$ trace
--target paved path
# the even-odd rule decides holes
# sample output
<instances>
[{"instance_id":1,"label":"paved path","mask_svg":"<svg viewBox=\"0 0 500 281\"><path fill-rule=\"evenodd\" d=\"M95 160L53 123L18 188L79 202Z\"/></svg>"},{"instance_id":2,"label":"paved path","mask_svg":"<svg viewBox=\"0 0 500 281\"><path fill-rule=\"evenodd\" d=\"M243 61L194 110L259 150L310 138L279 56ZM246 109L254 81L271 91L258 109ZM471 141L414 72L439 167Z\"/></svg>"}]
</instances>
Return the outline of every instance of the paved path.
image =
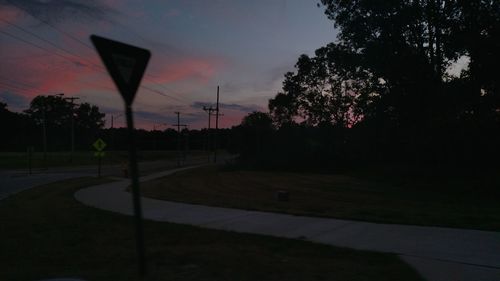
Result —
<instances>
[{"instance_id":1,"label":"paved path","mask_svg":"<svg viewBox=\"0 0 500 281\"><path fill-rule=\"evenodd\" d=\"M493 232L445 228L372 223L334 219L309 217L225 208L170 202L142 197L143 212L145 219L193 225L209 228L290 238L298 238L331 245L366 250L395 253L412 266L429 281L496 281L500 280L500 233ZM75 193L75 198L87 205L128 215L133 215L131 194L124 190L129 185L129 181L120 181L83 189ZM143 177L141 182L164 176L186 168L182 168Z\"/></svg>"}]
</instances>

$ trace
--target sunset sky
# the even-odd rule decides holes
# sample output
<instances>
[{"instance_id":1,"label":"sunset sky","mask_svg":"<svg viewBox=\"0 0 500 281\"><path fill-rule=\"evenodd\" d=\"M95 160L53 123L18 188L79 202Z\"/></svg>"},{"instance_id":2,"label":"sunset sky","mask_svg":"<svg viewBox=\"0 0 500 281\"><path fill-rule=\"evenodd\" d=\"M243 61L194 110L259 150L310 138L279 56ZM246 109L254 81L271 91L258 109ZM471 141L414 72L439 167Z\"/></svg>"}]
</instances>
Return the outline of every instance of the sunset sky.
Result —
<instances>
[{"instance_id":1,"label":"sunset sky","mask_svg":"<svg viewBox=\"0 0 500 281\"><path fill-rule=\"evenodd\" d=\"M104 69L89 39L92 33L148 49L152 52L152 57L134 103L135 116L138 127L150 129L163 123L170 125L175 121L175 111L181 111L181 122L189 124L191 129L206 127L207 115L201 108L216 101L216 86L220 84L221 116L221 128L239 124L243 115L256 110L267 111L267 101L281 89L284 72L292 71L299 54L313 54L314 50L336 39L336 32L331 21L323 14L323 8L318 8L314 0L262 0L258 1L238 0L184 0L132 1L104 0L100 1L54 0L0 0L0 54L2 62L0 69L0 100L7 103L10 110L19 111L26 109L32 97L41 94L63 93L67 96L78 96L80 101L98 105L105 114L108 127L111 114L118 115L123 111L123 103L111 79ZM116 119L115 126L124 126L124 117Z\"/></svg>"}]
</instances>

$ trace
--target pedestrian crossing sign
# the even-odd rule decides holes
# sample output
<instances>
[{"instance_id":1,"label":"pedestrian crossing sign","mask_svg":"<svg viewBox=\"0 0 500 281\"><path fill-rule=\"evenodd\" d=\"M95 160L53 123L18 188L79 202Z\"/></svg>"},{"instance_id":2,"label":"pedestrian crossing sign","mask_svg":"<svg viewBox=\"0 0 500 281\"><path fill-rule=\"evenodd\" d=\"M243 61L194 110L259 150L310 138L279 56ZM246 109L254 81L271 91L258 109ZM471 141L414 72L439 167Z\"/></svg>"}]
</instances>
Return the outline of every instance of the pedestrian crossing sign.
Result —
<instances>
[{"instance_id":1,"label":"pedestrian crossing sign","mask_svg":"<svg viewBox=\"0 0 500 281\"><path fill-rule=\"evenodd\" d=\"M94 148L99 152L103 151L106 146L106 143L100 138L96 140L93 144Z\"/></svg>"}]
</instances>

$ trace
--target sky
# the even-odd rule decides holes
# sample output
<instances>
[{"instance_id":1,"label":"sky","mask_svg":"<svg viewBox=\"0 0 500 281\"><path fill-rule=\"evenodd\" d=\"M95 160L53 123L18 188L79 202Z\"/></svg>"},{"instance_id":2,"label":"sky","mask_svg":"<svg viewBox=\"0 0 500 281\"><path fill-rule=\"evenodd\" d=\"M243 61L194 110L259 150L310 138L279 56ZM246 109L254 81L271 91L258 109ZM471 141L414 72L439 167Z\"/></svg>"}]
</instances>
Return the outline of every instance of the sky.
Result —
<instances>
[{"instance_id":1,"label":"sky","mask_svg":"<svg viewBox=\"0 0 500 281\"><path fill-rule=\"evenodd\" d=\"M239 124L244 116L253 111L267 111L268 100L280 92L285 73L292 70L300 54L313 55L316 49L335 40L337 32L315 0L160 0L156 1L120 0L0 0L0 100L7 103L10 110L19 111L26 110L34 96L61 93L79 98L78 102L86 102L97 105L106 115L106 127L110 126L111 115L115 116L114 127L124 126L124 104L111 79L105 70L89 38L91 33L151 50L152 56L133 105L136 126L149 130L156 128L171 128L176 121L175 111L180 112L181 123L188 124L190 128L199 129L207 126L208 114L201 108L215 104L217 86L220 86L220 127L230 127Z\"/></svg>"}]
</instances>

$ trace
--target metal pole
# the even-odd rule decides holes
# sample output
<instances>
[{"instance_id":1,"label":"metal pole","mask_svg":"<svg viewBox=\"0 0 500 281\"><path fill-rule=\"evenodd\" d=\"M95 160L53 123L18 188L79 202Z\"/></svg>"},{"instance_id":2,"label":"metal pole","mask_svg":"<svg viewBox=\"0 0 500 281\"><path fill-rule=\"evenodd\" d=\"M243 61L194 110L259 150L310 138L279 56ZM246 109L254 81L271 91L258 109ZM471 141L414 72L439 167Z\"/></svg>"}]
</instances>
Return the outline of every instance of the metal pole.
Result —
<instances>
[{"instance_id":1,"label":"metal pole","mask_svg":"<svg viewBox=\"0 0 500 281\"><path fill-rule=\"evenodd\" d=\"M140 276L144 276L146 273L145 252L144 241L144 237L142 221L142 210L141 206L139 185L138 176L138 171L136 150L132 111L130 105L126 105L126 114L127 126L129 138L129 162L130 176L132 183L132 190L134 210L135 217L136 233L136 243L138 255L139 267Z\"/></svg>"},{"instance_id":2,"label":"metal pole","mask_svg":"<svg viewBox=\"0 0 500 281\"><path fill-rule=\"evenodd\" d=\"M115 143L114 126L114 115L111 115L111 125L110 129L111 135L111 149L109 150L115 150Z\"/></svg>"},{"instance_id":3,"label":"metal pole","mask_svg":"<svg viewBox=\"0 0 500 281\"><path fill-rule=\"evenodd\" d=\"M42 115L43 114L42 132L43 142L43 164L45 171L47 168L47 141L46 122L46 105L44 100Z\"/></svg>"},{"instance_id":4,"label":"metal pole","mask_svg":"<svg viewBox=\"0 0 500 281\"><path fill-rule=\"evenodd\" d=\"M181 159L180 142L180 112L175 112L177 115L177 153L178 151L177 160L177 165L180 166L181 164Z\"/></svg>"},{"instance_id":5,"label":"metal pole","mask_svg":"<svg viewBox=\"0 0 500 281\"><path fill-rule=\"evenodd\" d=\"M188 125L185 125L185 133L184 142L183 155L183 159L185 162L187 158L187 154L189 153L189 132Z\"/></svg>"},{"instance_id":6,"label":"metal pole","mask_svg":"<svg viewBox=\"0 0 500 281\"><path fill-rule=\"evenodd\" d=\"M208 110L208 122L207 139L207 146L208 162L210 162L210 154L211 150L210 139L211 119L211 115L212 109L211 106Z\"/></svg>"},{"instance_id":7,"label":"metal pole","mask_svg":"<svg viewBox=\"0 0 500 281\"><path fill-rule=\"evenodd\" d=\"M74 112L73 105L73 101L72 99L71 116L71 148L70 163L74 162L73 161L74 153L74 141L75 137L74 130Z\"/></svg>"},{"instance_id":8,"label":"metal pole","mask_svg":"<svg viewBox=\"0 0 500 281\"><path fill-rule=\"evenodd\" d=\"M214 163L216 163L217 159L217 146L218 128L219 108L219 86L217 86L217 97L216 110L215 108L216 114L216 129L214 137Z\"/></svg>"},{"instance_id":9,"label":"metal pole","mask_svg":"<svg viewBox=\"0 0 500 281\"><path fill-rule=\"evenodd\" d=\"M75 123L74 116L74 100L76 99L80 99L77 97L64 98L71 101L71 146L70 163L74 162L73 161L74 153L75 140L75 136L74 123Z\"/></svg>"},{"instance_id":10,"label":"metal pole","mask_svg":"<svg viewBox=\"0 0 500 281\"><path fill-rule=\"evenodd\" d=\"M32 157L33 147L29 146L28 146L27 150L28 162L28 167L29 175L33 174L32 173Z\"/></svg>"},{"instance_id":11,"label":"metal pole","mask_svg":"<svg viewBox=\"0 0 500 281\"><path fill-rule=\"evenodd\" d=\"M97 158L98 158L98 177L101 177L101 160L102 156L99 155Z\"/></svg>"}]
</instances>

